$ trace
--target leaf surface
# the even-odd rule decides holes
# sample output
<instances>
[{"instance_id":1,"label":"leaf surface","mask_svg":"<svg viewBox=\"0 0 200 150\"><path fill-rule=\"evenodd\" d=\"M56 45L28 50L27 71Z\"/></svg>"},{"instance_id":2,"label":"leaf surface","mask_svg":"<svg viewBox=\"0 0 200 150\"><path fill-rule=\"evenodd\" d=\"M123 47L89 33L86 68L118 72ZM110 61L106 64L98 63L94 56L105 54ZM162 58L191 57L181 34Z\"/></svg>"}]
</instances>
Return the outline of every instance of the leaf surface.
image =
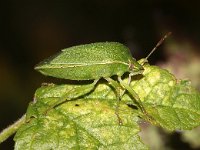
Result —
<instances>
[{"instance_id":1,"label":"leaf surface","mask_svg":"<svg viewBox=\"0 0 200 150\"><path fill-rule=\"evenodd\" d=\"M120 149L131 149L135 150L146 149L148 148L141 142L138 133L141 132L137 123L138 119L137 115L137 111L135 111L124 103L120 103L120 109L119 111L120 117L123 121L123 125L119 125L119 120L116 114L116 107L117 103L114 92L112 90L108 85L103 84L99 84L92 96L96 95L96 98L89 97L81 98L77 100L69 101L58 106L54 109L49 110L45 115L43 109L49 105L52 101L56 101L63 95L70 85L51 85L39 88L35 95L36 103L30 105L27 114L29 117L28 122L19 129L15 137L16 144L15 145L15 149L39 149L43 150L50 149L56 149L60 150L69 149ZM108 89L107 94L102 92L102 90Z\"/></svg>"},{"instance_id":2,"label":"leaf surface","mask_svg":"<svg viewBox=\"0 0 200 150\"><path fill-rule=\"evenodd\" d=\"M35 102L30 104L27 111L27 122L18 131L15 137L15 149L23 150L24 149L59 149L114 149L134 149L139 150L148 148L142 143L138 134L140 130L138 122L140 120L138 116L148 121L148 119L145 115L141 113L140 109L136 109L136 107L131 107L136 104L132 100L133 98L126 92L121 101L118 108L118 116L116 114L117 103L115 92L106 81L98 82L95 89L89 93L87 93L87 88L91 85L75 85L71 84L61 85L50 85L44 86L38 89L35 94ZM190 84L190 82L182 80L178 80L171 74L167 71L158 67L146 65L143 76L134 76L130 85L139 96L148 114L155 119L150 122L169 130L188 130L200 125L200 94ZM73 98L49 110L48 109L52 104L62 100L63 95ZM119 125L119 117L122 120L123 125ZM85 90L82 92L81 87ZM123 82L127 82L126 78Z\"/></svg>"},{"instance_id":3,"label":"leaf surface","mask_svg":"<svg viewBox=\"0 0 200 150\"><path fill-rule=\"evenodd\" d=\"M155 123L160 126L169 130L186 130L194 128L200 124L200 93L194 89L189 81L182 80L178 80L171 74L168 71L155 66L146 66L143 78L139 80L135 80L131 83L132 88L137 92L147 111L155 120Z\"/></svg>"}]
</instances>

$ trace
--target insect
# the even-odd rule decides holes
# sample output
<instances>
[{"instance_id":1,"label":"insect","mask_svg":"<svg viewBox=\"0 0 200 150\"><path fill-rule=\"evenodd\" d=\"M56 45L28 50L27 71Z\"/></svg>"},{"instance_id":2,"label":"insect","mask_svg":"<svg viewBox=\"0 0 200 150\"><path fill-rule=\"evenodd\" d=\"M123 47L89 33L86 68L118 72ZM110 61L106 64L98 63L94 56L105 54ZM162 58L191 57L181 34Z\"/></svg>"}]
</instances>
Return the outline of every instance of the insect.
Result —
<instances>
[{"instance_id":1,"label":"insect","mask_svg":"<svg viewBox=\"0 0 200 150\"><path fill-rule=\"evenodd\" d=\"M61 50L59 53L49 58L38 64L35 68L37 70L43 74L48 76L52 76L58 78L73 80L94 80L90 87L88 91L92 91L94 89L96 84L100 78L104 78L106 80L113 86L116 91L117 95L118 102L120 98L124 92L120 95L120 89L121 87L129 92L132 96L136 104L144 114L148 114L147 113L142 104L137 94L129 85L131 81L131 76L142 74L144 70L143 64L146 63L148 58L170 33L168 33L160 40L148 56L140 61L140 63L135 60L132 56L128 48L122 44L117 42L103 42L87 44L83 45L75 46ZM129 77L128 84L124 82L121 77L125 72L129 72ZM116 81L110 77L116 75L119 79ZM54 105L54 106L58 104L63 102L65 98L64 97L61 101Z\"/></svg>"}]
</instances>

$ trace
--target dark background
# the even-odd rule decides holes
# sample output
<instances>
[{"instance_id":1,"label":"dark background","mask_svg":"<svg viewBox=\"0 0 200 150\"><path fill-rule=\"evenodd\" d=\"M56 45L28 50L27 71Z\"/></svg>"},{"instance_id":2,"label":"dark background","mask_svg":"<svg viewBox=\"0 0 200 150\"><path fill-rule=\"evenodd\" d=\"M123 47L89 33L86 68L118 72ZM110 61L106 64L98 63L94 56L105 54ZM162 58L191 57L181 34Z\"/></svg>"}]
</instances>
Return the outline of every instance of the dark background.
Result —
<instances>
[{"instance_id":1,"label":"dark background","mask_svg":"<svg viewBox=\"0 0 200 150\"><path fill-rule=\"evenodd\" d=\"M158 0L147 0L141 1L137 0L98 0L93 0L53 1L31 1L7 0L0 2L0 92L0 130L6 127L25 113L29 102L32 100L35 90L40 86L42 82L51 82L53 79L45 77L38 73L33 69L35 64L57 52L61 49L74 45L102 41L117 41L125 44L130 48L134 57L138 59L146 56L162 36L169 31L172 31L172 36L170 37L179 41L185 39L199 48L200 38L200 4L198 1ZM158 61L165 61L167 59L162 50L164 44L149 58L152 65ZM11 138L0 145L0 149L13 149L14 144ZM53 81L62 82L58 78ZM188 149L189 147L184 147Z\"/></svg>"}]
</instances>

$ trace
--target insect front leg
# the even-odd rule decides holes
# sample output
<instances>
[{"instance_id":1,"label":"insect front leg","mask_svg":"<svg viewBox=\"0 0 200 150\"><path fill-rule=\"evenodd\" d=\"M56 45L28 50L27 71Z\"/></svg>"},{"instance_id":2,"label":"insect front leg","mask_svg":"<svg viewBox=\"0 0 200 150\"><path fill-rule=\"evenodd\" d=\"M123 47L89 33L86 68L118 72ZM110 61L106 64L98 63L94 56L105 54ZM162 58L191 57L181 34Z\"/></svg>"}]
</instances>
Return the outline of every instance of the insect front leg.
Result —
<instances>
[{"instance_id":1,"label":"insect front leg","mask_svg":"<svg viewBox=\"0 0 200 150\"><path fill-rule=\"evenodd\" d=\"M150 116L149 116L142 103L138 95L128 84L124 83L120 76L119 75L118 79L122 87L124 87L131 95L134 99L133 102L139 107L143 114L145 114L145 118L146 116L148 120L152 122L153 122L154 119Z\"/></svg>"},{"instance_id":2,"label":"insect front leg","mask_svg":"<svg viewBox=\"0 0 200 150\"><path fill-rule=\"evenodd\" d=\"M130 85L132 76L134 75L130 74L129 75L127 85L131 86ZM120 95L120 97L122 97L126 91L125 88Z\"/></svg>"}]
</instances>

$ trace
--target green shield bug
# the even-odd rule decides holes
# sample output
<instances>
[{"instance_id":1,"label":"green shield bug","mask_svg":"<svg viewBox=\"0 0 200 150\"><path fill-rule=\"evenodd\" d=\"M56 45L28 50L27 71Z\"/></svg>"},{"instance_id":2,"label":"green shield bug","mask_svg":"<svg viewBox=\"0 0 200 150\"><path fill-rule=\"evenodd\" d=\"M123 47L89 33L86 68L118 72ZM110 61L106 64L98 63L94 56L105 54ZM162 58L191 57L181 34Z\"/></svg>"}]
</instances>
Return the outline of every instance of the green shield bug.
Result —
<instances>
[{"instance_id":1,"label":"green shield bug","mask_svg":"<svg viewBox=\"0 0 200 150\"><path fill-rule=\"evenodd\" d=\"M120 43L114 42L104 42L100 43L95 43L76 46L71 47L63 50L59 53L51 58L44 61L34 68L42 73L42 74L59 78L74 80L90 80L110 77L114 75L121 76L126 72L130 72L132 74L138 74L142 73L143 67L132 57L130 52L128 48Z\"/></svg>"},{"instance_id":2,"label":"green shield bug","mask_svg":"<svg viewBox=\"0 0 200 150\"><path fill-rule=\"evenodd\" d=\"M135 102L144 114L148 115L141 102L137 94L129 85L131 81L131 76L142 74L144 69L143 65L147 60L148 58L170 33L168 33L160 40L148 56L140 61L140 63L135 60L132 56L128 48L122 44L117 42L103 42L87 44L83 45L75 46L61 50L58 54L45 60L36 66L35 69L45 75L60 78L72 80L95 80L94 82L88 91L92 91L95 85L100 78L106 79L116 90L117 96L118 101L120 97L119 91L119 87L122 87L129 92L132 96ZM129 73L129 79L128 83L124 83L121 78L122 75L127 72ZM113 80L111 77L115 75L119 76L118 77L118 81ZM62 103L64 99L59 102L55 105Z\"/></svg>"}]
</instances>

